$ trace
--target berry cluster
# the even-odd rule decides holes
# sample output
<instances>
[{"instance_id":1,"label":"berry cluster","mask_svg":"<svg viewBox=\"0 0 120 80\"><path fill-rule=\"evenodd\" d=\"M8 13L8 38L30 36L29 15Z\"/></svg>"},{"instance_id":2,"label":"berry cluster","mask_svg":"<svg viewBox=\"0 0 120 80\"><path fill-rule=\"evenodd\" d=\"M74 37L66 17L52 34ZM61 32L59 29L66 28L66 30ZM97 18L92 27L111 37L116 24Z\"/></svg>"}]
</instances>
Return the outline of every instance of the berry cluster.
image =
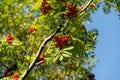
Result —
<instances>
[{"instance_id":1,"label":"berry cluster","mask_svg":"<svg viewBox=\"0 0 120 80\"><path fill-rule=\"evenodd\" d=\"M77 16L78 10L76 8L76 4L71 4L73 3L68 2L66 6L64 7L67 8L68 12L66 15L68 18L72 18Z\"/></svg>"},{"instance_id":2,"label":"berry cluster","mask_svg":"<svg viewBox=\"0 0 120 80\"><path fill-rule=\"evenodd\" d=\"M9 33L6 37L6 40L10 45L14 39L14 36L10 34Z\"/></svg>"},{"instance_id":3,"label":"berry cluster","mask_svg":"<svg viewBox=\"0 0 120 80\"><path fill-rule=\"evenodd\" d=\"M19 73L15 73L12 77L12 80L18 80L20 76Z\"/></svg>"},{"instance_id":4,"label":"berry cluster","mask_svg":"<svg viewBox=\"0 0 120 80\"><path fill-rule=\"evenodd\" d=\"M54 36L54 39L56 43L55 47L56 45L56 49L57 48L61 49L62 48L65 46L67 46L70 40L69 36L67 35L63 35L61 36Z\"/></svg>"},{"instance_id":5,"label":"berry cluster","mask_svg":"<svg viewBox=\"0 0 120 80\"><path fill-rule=\"evenodd\" d=\"M52 7L48 4L47 0L43 0L42 4L42 8L41 11L43 14L47 14L51 9L52 11Z\"/></svg>"},{"instance_id":6,"label":"berry cluster","mask_svg":"<svg viewBox=\"0 0 120 80\"><path fill-rule=\"evenodd\" d=\"M36 31L37 29L33 26L32 25L29 29L29 30L31 33Z\"/></svg>"}]
</instances>

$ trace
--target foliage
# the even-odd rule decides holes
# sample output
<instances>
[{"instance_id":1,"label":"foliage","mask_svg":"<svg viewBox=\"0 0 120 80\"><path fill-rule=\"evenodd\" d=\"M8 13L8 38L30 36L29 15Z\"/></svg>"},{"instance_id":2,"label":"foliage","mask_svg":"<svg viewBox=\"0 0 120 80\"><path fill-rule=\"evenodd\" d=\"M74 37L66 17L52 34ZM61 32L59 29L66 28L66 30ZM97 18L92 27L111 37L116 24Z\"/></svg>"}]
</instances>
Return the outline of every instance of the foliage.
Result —
<instances>
[{"instance_id":1,"label":"foliage","mask_svg":"<svg viewBox=\"0 0 120 80\"><path fill-rule=\"evenodd\" d=\"M34 67L28 75L27 74L26 80L36 80L44 78L51 80L55 79L56 77L56 80L66 79L66 80L70 79L81 80L94 80L94 74L92 73L92 69L95 65L96 60L94 51L95 47L97 41L98 31L95 29L88 31L87 31L85 26L83 25L87 21L91 21L91 19L90 14L96 12L100 5L101 0L95 0L82 12L85 6L88 2L88 0L1 0L0 3L0 77L4 80L8 80L12 78L13 74L18 73L18 75L22 75L28 68L29 65L34 59L41 43L51 34L55 31L60 24L62 24L62 28L60 32L52 39L45 45L43 50ZM104 0L105 3L104 10L105 13L109 12L111 7L113 6L114 7L116 11L120 12L119 5L120 1L118 0L117 1L111 0ZM5 75L9 73L9 77Z\"/></svg>"}]
</instances>

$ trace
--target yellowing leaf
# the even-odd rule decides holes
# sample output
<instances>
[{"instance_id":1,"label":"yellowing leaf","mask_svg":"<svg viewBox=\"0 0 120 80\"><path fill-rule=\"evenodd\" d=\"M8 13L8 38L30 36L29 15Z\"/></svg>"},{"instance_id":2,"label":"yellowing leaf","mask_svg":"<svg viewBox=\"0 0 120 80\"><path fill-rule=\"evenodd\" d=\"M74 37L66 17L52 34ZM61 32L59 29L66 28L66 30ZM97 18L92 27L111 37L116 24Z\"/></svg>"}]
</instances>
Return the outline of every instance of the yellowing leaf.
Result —
<instances>
[{"instance_id":1,"label":"yellowing leaf","mask_svg":"<svg viewBox=\"0 0 120 80\"><path fill-rule=\"evenodd\" d=\"M39 10L42 4L43 0L38 0L32 8L34 10Z\"/></svg>"}]
</instances>

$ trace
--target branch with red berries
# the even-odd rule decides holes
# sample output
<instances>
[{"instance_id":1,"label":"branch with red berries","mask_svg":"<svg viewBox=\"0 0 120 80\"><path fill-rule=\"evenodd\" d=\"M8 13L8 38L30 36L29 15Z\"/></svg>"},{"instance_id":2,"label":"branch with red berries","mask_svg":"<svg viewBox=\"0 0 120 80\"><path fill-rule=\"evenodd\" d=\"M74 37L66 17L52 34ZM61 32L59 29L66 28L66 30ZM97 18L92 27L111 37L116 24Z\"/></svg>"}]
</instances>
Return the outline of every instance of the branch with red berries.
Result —
<instances>
[{"instance_id":1,"label":"branch with red berries","mask_svg":"<svg viewBox=\"0 0 120 80\"><path fill-rule=\"evenodd\" d=\"M81 11L77 11L79 12L78 15L85 11L90 5L93 1L94 0L90 0L86 5L87 6L82 6L82 10Z\"/></svg>"},{"instance_id":2,"label":"branch with red berries","mask_svg":"<svg viewBox=\"0 0 120 80\"><path fill-rule=\"evenodd\" d=\"M90 0L86 5L81 11L80 13L84 12L89 5L94 1L92 0Z\"/></svg>"},{"instance_id":3,"label":"branch with red berries","mask_svg":"<svg viewBox=\"0 0 120 80\"><path fill-rule=\"evenodd\" d=\"M27 75L28 73L29 75L29 73L35 65L36 62L41 54L41 53L43 50L43 49L47 42L49 42L54 36L55 35L60 32L61 27L62 29L62 25L61 23L58 27L58 29L52 34L45 39L40 46L35 58L28 68L21 77L22 79L23 80L24 80Z\"/></svg>"},{"instance_id":4,"label":"branch with red berries","mask_svg":"<svg viewBox=\"0 0 120 80\"><path fill-rule=\"evenodd\" d=\"M61 23L58 27L58 29L52 34L45 39L40 46L35 58L31 64L30 64L28 68L24 73L25 74L21 75L21 79L24 80L29 73L33 68L35 66L38 59L41 54L41 52L42 52L44 47L46 44L47 43L58 33L59 33L61 28L62 28L62 24ZM85 4L87 5L80 11L81 14L84 10L85 11L86 8L91 4L93 0L91 0L87 3L89 4ZM41 64L41 63L40 62L40 64Z\"/></svg>"}]
</instances>

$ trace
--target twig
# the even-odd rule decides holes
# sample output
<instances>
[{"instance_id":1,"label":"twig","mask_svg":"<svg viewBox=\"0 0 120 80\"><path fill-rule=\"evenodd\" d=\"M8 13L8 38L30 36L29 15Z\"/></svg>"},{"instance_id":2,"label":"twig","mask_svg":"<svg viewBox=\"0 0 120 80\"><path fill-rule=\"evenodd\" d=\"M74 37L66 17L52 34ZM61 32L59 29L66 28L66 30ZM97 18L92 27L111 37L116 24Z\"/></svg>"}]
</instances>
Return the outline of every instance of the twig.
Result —
<instances>
[{"instance_id":1,"label":"twig","mask_svg":"<svg viewBox=\"0 0 120 80\"><path fill-rule=\"evenodd\" d=\"M62 25L63 24L59 25L57 30L55 31L57 32L55 32L45 39L40 46L35 58L32 63L31 63L29 67L24 73L21 77L22 80L24 80L29 73L35 65L36 62L39 56L43 50L44 47L46 43L50 41L54 36L55 35L59 32L60 32L61 27L62 29ZM90 0L86 5L80 12L81 14L84 10L85 12L85 10L90 4L93 0Z\"/></svg>"},{"instance_id":2,"label":"twig","mask_svg":"<svg viewBox=\"0 0 120 80\"><path fill-rule=\"evenodd\" d=\"M94 0L90 0L82 10L78 12L80 13L84 12L87 8L93 1Z\"/></svg>"},{"instance_id":3,"label":"twig","mask_svg":"<svg viewBox=\"0 0 120 80\"><path fill-rule=\"evenodd\" d=\"M45 62L45 61L46 60L35 63L35 65L39 65Z\"/></svg>"}]
</instances>

